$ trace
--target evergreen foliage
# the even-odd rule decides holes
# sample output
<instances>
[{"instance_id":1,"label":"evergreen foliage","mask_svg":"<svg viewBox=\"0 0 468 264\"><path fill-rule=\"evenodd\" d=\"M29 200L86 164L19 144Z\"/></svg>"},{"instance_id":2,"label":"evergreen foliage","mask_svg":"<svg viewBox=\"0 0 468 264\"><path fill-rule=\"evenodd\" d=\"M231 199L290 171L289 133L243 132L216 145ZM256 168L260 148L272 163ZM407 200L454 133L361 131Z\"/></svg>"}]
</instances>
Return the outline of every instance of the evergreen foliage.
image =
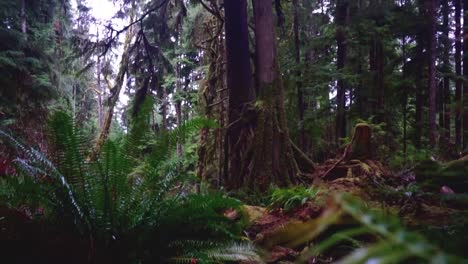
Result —
<instances>
[{"instance_id":1,"label":"evergreen foliage","mask_svg":"<svg viewBox=\"0 0 468 264\"><path fill-rule=\"evenodd\" d=\"M167 143L152 145L151 154L144 160L138 162L132 151L126 151L127 144L119 144L109 141L105 144L97 160L93 163L85 159L89 151L86 140L69 115L58 111L50 118L50 135L53 148L53 161L49 161L43 154L24 146L6 133L2 132L2 136L24 153L28 158L15 160L20 175L2 179L2 201L6 201L7 205L13 207L25 204L46 209L47 216L56 224L70 228L81 234L94 240L103 250L124 247L124 251L118 253L121 262L130 261L157 262L180 259L186 255L196 259L200 258L207 263L217 263L217 259L248 259L258 256L244 243L230 246L228 241L240 241L240 226L223 216L223 210L230 208L239 208L240 202L221 195L192 195L187 188L181 188L187 179L179 169L180 160L169 157L174 148L169 143L207 122L201 120L191 122L164 136L159 140ZM137 140L137 136L130 132L127 142ZM134 131L138 133L142 128L135 124Z\"/></svg>"}]
</instances>

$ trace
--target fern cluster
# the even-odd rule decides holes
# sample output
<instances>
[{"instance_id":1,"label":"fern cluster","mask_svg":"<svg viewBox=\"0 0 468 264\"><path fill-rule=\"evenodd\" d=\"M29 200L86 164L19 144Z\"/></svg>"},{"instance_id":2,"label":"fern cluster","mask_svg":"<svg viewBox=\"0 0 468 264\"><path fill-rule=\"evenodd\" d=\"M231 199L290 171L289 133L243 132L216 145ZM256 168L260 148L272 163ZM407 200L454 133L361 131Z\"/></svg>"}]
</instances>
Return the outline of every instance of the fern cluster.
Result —
<instances>
[{"instance_id":1,"label":"fern cluster","mask_svg":"<svg viewBox=\"0 0 468 264\"><path fill-rule=\"evenodd\" d=\"M359 200L347 194L342 194L336 196L336 201L340 208L336 213L340 215L344 213L350 216L357 224L348 226L348 227L337 232L316 244L313 248L303 255L300 262L305 262L307 258L325 252L338 245L346 243L352 247L351 253L342 258L336 263L345 264L370 263L465 263L464 261L454 256L449 255L425 240L423 237L416 233L406 230L396 218L386 215L379 211L369 208ZM340 217L330 221L323 220L326 226L336 225L336 221L342 221Z\"/></svg>"},{"instance_id":2,"label":"fern cluster","mask_svg":"<svg viewBox=\"0 0 468 264\"><path fill-rule=\"evenodd\" d=\"M271 190L270 207L282 207L285 211L289 211L301 205L304 205L307 201L312 200L319 194L319 189L310 187L311 188L307 188L303 186L297 186L283 189L278 188Z\"/></svg>"},{"instance_id":3,"label":"fern cluster","mask_svg":"<svg viewBox=\"0 0 468 264\"><path fill-rule=\"evenodd\" d=\"M11 207L27 204L32 207L44 208L50 223L70 228L93 241L101 252L117 252L114 257L118 262L159 263L170 261L179 262L187 256L194 258L200 263L218 263L220 258L232 260L250 258L257 255L247 243L231 244L241 239L240 225L224 217L223 212L229 208L239 208L241 202L218 194L192 195L187 184L187 176L180 168L182 158L172 155L176 141L202 126L211 125L211 121L201 120L194 120L159 137L155 140L149 141L149 129L145 128L144 117L137 119L127 136L119 143L107 141L97 159L92 161L88 160L90 143L74 123L72 118L66 113L59 112L52 115L49 126L50 141L52 148L52 154L50 159L32 148L28 148L6 133L1 132L0 136L18 149L25 158L16 159L19 175L3 179L0 186L0 197ZM148 155L141 155L144 150Z\"/></svg>"}]
</instances>

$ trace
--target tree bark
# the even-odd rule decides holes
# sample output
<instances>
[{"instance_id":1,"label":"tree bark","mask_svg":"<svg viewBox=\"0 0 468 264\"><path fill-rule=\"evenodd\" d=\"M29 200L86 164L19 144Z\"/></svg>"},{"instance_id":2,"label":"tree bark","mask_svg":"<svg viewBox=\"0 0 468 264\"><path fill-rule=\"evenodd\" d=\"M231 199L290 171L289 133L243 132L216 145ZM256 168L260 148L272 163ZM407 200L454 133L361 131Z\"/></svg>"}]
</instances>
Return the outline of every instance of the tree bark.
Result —
<instances>
[{"instance_id":1,"label":"tree bark","mask_svg":"<svg viewBox=\"0 0 468 264\"><path fill-rule=\"evenodd\" d=\"M95 144L89 157L87 158L90 160L95 160L100 152L103 145L107 139L112 121L114 113L114 108L119 98L119 95L123 85L124 79L128 69L131 41L133 37L133 27L130 27L126 33L123 49L123 51L117 75L115 79L114 85L111 90L110 96L108 100L108 108L105 116L103 125L101 130L96 140ZM129 22L132 23L134 18L133 13Z\"/></svg>"},{"instance_id":2,"label":"tree bark","mask_svg":"<svg viewBox=\"0 0 468 264\"><path fill-rule=\"evenodd\" d=\"M428 41L428 77L429 99L429 121L430 129L429 138L431 146L436 146L438 133L436 123L436 95L437 91L435 75L436 75L436 68L435 64L436 58L436 19L435 0L425 0L425 4L428 26L428 35L427 33Z\"/></svg>"},{"instance_id":3,"label":"tree bark","mask_svg":"<svg viewBox=\"0 0 468 264\"><path fill-rule=\"evenodd\" d=\"M344 69L347 52L346 34L344 29L346 26L347 19L349 11L349 5L348 1L342 0L338 0L336 4L336 20L337 28L336 32L337 50L337 70L342 73L343 69ZM336 127L336 143L339 144L339 139L346 137L346 118L345 114L346 96L346 92L345 83L342 77L339 77L337 84L337 104Z\"/></svg>"},{"instance_id":4,"label":"tree bark","mask_svg":"<svg viewBox=\"0 0 468 264\"><path fill-rule=\"evenodd\" d=\"M286 186L292 183L297 183L300 170L299 166L294 157L294 153L287 126L284 105L284 98L283 83L281 77L277 60L276 45L276 37L274 25L272 1L253 0L254 9L256 52L256 74L259 96L256 104L257 116L257 120L251 154L252 156L244 165L240 174L248 176L244 179L244 185L252 190L258 190L265 191L272 183L281 186Z\"/></svg>"},{"instance_id":5,"label":"tree bark","mask_svg":"<svg viewBox=\"0 0 468 264\"><path fill-rule=\"evenodd\" d=\"M461 78L462 72L462 59L461 55L462 49L462 45L461 38L462 40L461 31L461 0L454 0L455 12L455 62L456 80L456 84L455 101L457 106L455 109L455 141L457 146L461 146L462 142L462 132L461 111L459 105L461 105L462 90L463 86L463 82Z\"/></svg>"},{"instance_id":6,"label":"tree bark","mask_svg":"<svg viewBox=\"0 0 468 264\"><path fill-rule=\"evenodd\" d=\"M26 0L21 0L20 12L21 22L21 31L23 34L25 39L27 39L27 25L26 8Z\"/></svg>"},{"instance_id":7,"label":"tree bark","mask_svg":"<svg viewBox=\"0 0 468 264\"><path fill-rule=\"evenodd\" d=\"M306 151L307 149L305 130L304 118L305 110L304 99L301 77L301 70L302 69L298 68L296 74L296 81L297 99L299 119L299 146L301 150ZM300 55L301 51L300 39L299 30L299 0L293 0L292 5L293 3L293 27L294 37L295 53L295 57L296 67L300 67L301 63Z\"/></svg>"},{"instance_id":8,"label":"tree bark","mask_svg":"<svg viewBox=\"0 0 468 264\"><path fill-rule=\"evenodd\" d=\"M424 85L422 84L423 74L422 70L417 70L416 87L415 103L414 130L415 131L414 136L414 143L416 148L420 148L422 144L421 140L423 128L423 114L424 96L423 91ZM423 69L425 65L425 60L423 54L424 45L424 41L423 33L419 33L416 38L416 55L418 63L421 69Z\"/></svg>"},{"instance_id":9,"label":"tree bark","mask_svg":"<svg viewBox=\"0 0 468 264\"><path fill-rule=\"evenodd\" d=\"M98 120L98 124L99 130L101 130L103 126L103 113L102 94L101 75L101 60L100 56L97 56L96 72L97 84L97 104Z\"/></svg>"},{"instance_id":10,"label":"tree bark","mask_svg":"<svg viewBox=\"0 0 468 264\"><path fill-rule=\"evenodd\" d=\"M443 124L444 131L443 136L445 143L449 143L451 135L451 116L449 108L451 101L450 83L450 79L448 75L451 73L450 58L451 43L449 37L450 30L449 23L449 14L450 10L448 1L442 1L443 25L443 37L444 41L443 60L443 66L445 75L443 80L442 105L442 111L441 115L443 118Z\"/></svg>"},{"instance_id":11,"label":"tree bark","mask_svg":"<svg viewBox=\"0 0 468 264\"><path fill-rule=\"evenodd\" d=\"M255 99L255 92L253 88L253 82L249 50L247 0L240 0L238 1L225 1L225 27L226 39L225 43L226 49L227 75L227 86L229 99L228 104L228 120L229 124L226 132L227 148L226 158L228 158L228 169L225 173L224 177L225 183L229 188L238 188L242 181L241 167L245 157L249 143L249 138L253 130L253 125L248 116L251 107Z\"/></svg>"},{"instance_id":12,"label":"tree bark","mask_svg":"<svg viewBox=\"0 0 468 264\"><path fill-rule=\"evenodd\" d=\"M373 92L371 93L375 101L372 105L372 114L377 117L377 122L384 122L384 115L383 111L384 107L384 59L383 43L378 36L374 36L371 42L369 59L369 63L370 69L373 75Z\"/></svg>"},{"instance_id":13,"label":"tree bark","mask_svg":"<svg viewBox=\"0 0 468 264\"><path fill-rule=\"evenodd\" d=\"M463 91L461 95L461 104L462 126L462 145L464 150L468 145L468 102L468 81L465 80L468 78L468 42L467 38L468 34L468 0L464 0L463 3L464 14L463 17L463 75L465 79L463 83Z\"/></svg>"},{"instance_id":14,"label":"tree bark","mask_svg":"<svg viewBox=\"0 0 468 264\"><path fill-rule=\"evenodd\" d=\"M175 93L176 97L174 101L174 105L176 113L176 123L177 127L180 127L182 123L182 103L181 94L182 90L181 85L180 63L176 62L175 70L176 84L175 82L176 89ZM179 138L177 139L176 148L176 153L178 157L181 157L183 152L181 139ZM176 46L174 47L177 47L177 43ZM179 55L176 56L179 57Z\"/></svg>"}]
</instances>

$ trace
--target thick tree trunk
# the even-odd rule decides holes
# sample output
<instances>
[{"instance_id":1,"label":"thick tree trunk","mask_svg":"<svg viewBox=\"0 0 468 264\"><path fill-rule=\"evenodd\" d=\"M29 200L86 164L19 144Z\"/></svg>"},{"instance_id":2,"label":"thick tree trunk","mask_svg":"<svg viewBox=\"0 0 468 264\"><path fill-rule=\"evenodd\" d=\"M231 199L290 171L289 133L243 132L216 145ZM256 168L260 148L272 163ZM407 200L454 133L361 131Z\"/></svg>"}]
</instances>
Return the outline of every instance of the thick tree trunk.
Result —
<instances>
[{"instance_id":1,"label":"thick tree trunk","mask_svg":"<svg viewBox=\"0 0 468 264\"><path fill-rule=\"evenodd\" d=\"M249 154L249 158L242 168L241 175L245 175L243 182L247 188L257 190L265 190L272 184L283 186L298 182L299 166L294 157L293 145L290 139L285 117L283 84L279 70L276 54L276 36L274 27L273 10L272 1L266 1L259 0L253 1L255 24L256 48L256 74L259 96L256 104L257 116L257 121L252 148Z\"/></svg>"},{"instance_id":2,"label":"thick tree trunk","mask_svg":"<svg viewBox=\"0 0 468 264\"><path fill-rule=\"evenodd\" d=\"M246 154L250 139L253 132L253 124L250 116L248 116L251 111L255 97L255 92L253 88L253 78L250 61L248 30L247 0L240 0L238 1L225 1L226 63L227 61L227 87L229 96L228 111L228 116L229 124L227 130L227 151L225 158L229 158L228 165L228 169L224 176L226 185L230 188L236 188L240 186L242 182L241 167L246 158Z\"/></svg>"},{"instance_id":3,"label":"thick tree trunk","mask_svg":"<svg viewBox=\"0 0 468 264\"><path fill-rule=\"evenodd\" d=\"M461 55L462 49L462 44L461 39L462 41L461 30L461 0L454 0L455 12L455 59L456 83L455 101L457 106L455 109L455 141L457 146L461 146L462 142L462 130L461 113L459 105L461 105L461 101L462 93L463 82L461 78L462 72L462 59Z\"/></svg>"},{"instance_id":4,"label":"thick tree trunk","mask_svg":"<svg viewBox=\"0 0 468 264\"><path fill-rule=\"evenodd\" d=\"M429 137L431 146L436 146L438 133L436 123L436 95L437 91L436 82L436 69L435 65L436 57L436 19L435 0L425 0L425 5L428 24L428 63L429 61L428 70L428 77L429 99L429 122L430 128Z\"/></svg>"},{"instance_id":5,"label":"thick tree trunk","mask_svg":"<svg viewBox=\"0 0 468 264\"><path fill-rule=\"evenodd\" d=\"M336 20L337 28L336 32L337 50L337 70L341 72L344 69L347 52L346 34L344 28L346 24L349 11L349 5L348 1L342 0L338 0L336 4ZM345 113L346 97L346 91L344 79L340 78L337 83L337 104L336 127L336 143L339 144L339 139L346 137L346 117Z\"/></svg>"}]
</instances>

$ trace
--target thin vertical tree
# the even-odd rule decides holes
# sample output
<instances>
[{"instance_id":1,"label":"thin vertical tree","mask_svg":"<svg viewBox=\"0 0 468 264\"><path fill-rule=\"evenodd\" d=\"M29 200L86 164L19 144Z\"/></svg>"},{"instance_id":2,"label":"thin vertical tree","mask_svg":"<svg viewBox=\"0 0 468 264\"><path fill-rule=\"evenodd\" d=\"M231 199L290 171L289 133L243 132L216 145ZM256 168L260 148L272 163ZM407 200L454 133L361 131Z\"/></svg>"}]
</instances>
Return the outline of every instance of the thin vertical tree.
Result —
<instances>
[{"instance_id":1,"label":"thin vertical tree","mask_svg":"<svg viewBox=\"0 0 468 264\"><path fill-rule=\"evenodd\" d=\"M428 32L427 36L428 46L427 54L428 58L428 75L429 109L429 126L430 124L429 133L429 139L432 146L435 146L437 142L437 138L436 111L436 95L437 91L436 82L436 67L435 65L436 57L436 5L435 0L425 0L425 5L427 20L427 25Z\"/></svg>"},{"instance_id":2,"label":"thin vertical tree","mask_svg":"<svg viewBox=\"0 0 468 264\"><path fill-rule=\"evenodd\" d=\"M299 68L296 71L296 79L297 77L296 83L297 99L299 119L299 145L302 150L306 150L307 148L306 140L304 119L305 111L304 96L301 78L301 69ZM292 4L293 6L293 31L294 35L295 57L296 68L301 66L301 48L299 26L299 0L293 0Z\"/></svg>"},{"instance_id":3,"label":"thin vertical tree","mask_svg":"<svg viewBox=\"0 0 468 264\"><path fill-rule=\"evenodd\" d=\"M468 40L466 39L468 35L468 0L463 0L463 8L464 12L463 19L463 76L464 78L463 87L460 100L461 100L460 108L461 112L462 120L462 131L461 136L462 143L461 145L464 150L468 145L468 108L468 81L465 80L468 78Z\"/></svg>"},{"instance_id":4,"label":"thin vertical tree","mask_svg":"<svg viewBox=\"0 0 468 264\"><path fill-rule=\"evenodd\" d=\"M25 39L27 39L27 24L26 7L26 0L21 0L20 12L21 20L21 32L22 32Z\"/></svg>"},{"instance_id":5,"label":"thin vertical tree","mask_svg":"<svg viewBox=\"0 0 468 264\"><path fill-rule=\"evenodd\" d=\"M449 38L450 29L449 24L449 16L450 10L448 1L442 1L442 7L443 23L442 27L443 53L443 66L444 72L443 85L443 89L441 94L441 98L442 112L440 113L443 121L440 126L444 128L443 136L444 142L449 142L450 140L451 133L450 129L451 125L451 116L449 108L451 102L450 81L449 75L451 72L450 58L451 42Z\"/></svg>"},{"instance_id":6,"label":"thin vertical tree","mask_svg":"<svg viewBox=\"0 0 468 264\"><path fill-rule=\"evenodd\" d=\"M461 20L461 0L454 0L455 14L455 62L456 82L455 101L456 105L455 110L455 141L457 146L461 146L462 142L461 112L459 106L461 103L461 97L463 82L461 77L462 73L462 59L461 55L462 51Z\"/></svg>"},{"instance_id":7,"label":"thin vertical tree","mask_svg":"<svg viewBox=\"0 0 468 264\"><path fill-rule=\"evenodd\" d=\"M336 5L336 14L335 16L337 29L336 30L337 54L337 70L342 73L343 73L345 62L347 55L347 44L345 28L349 11L349 2L345 0L337 0ZM336 135L337 143L339 143L339 138L343 138L346 137L346 115L345 111L346 99L346 90L344 78L341 76L337 82L337 97L336 105L337 103L336 126Z\"/></svg>"}]
</instances>

